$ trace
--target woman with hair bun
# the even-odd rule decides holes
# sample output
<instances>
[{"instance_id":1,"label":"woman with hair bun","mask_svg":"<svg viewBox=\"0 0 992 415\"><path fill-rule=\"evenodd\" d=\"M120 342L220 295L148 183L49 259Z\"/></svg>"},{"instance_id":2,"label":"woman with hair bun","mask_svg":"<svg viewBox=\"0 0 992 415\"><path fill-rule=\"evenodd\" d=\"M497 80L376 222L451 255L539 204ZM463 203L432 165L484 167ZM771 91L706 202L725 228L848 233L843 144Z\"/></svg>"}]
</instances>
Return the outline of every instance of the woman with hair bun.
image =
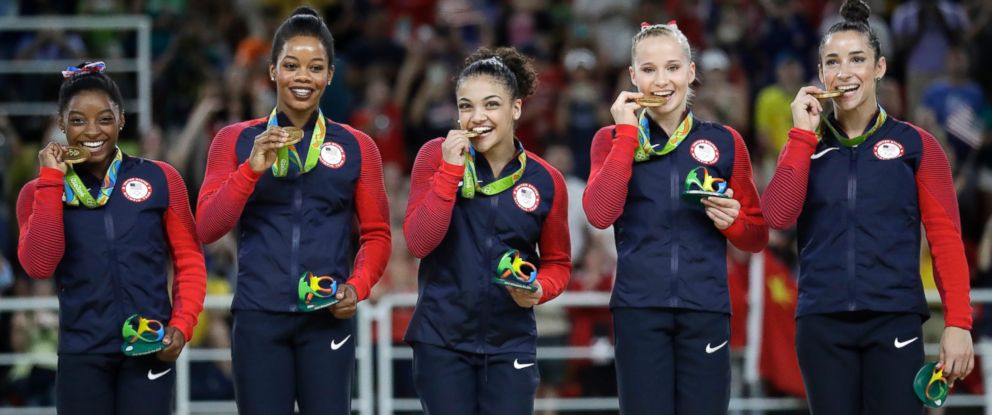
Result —
<instances>
[{"instance_id":1,"label":"woman with hair bun","mask_svg":"<svg viewBox=\"0 0 992 415\"><path fill-rule=\"evenodd\" d=\"M29 276L37 279L56 278L59 304L58 364L55 389L58 414L171 414L175 381L174 363L193 333L205 296L206 274L203 255L196 234L185 185L177 170L166 163L129 156L116 146L125 122L123 100L116 83L104 73L103 61L67 68L59 93L58 124L66 136L69 146L51 142L39 152L40 176L22 187L17 203L17 217L20 228L18 259ZM169 267L174 272L170 296Z\"/></svg>"},{"instance_id":2,"label":"woman with hair bun","mask_svg":"<svg viewBox=\"0 0 992 415\"><path fill-rule=\"evenodd\" d=\"M974 366L969 277L962 241L957 202L948 161L938 142L925 130L887 115L877 101L876 88L886 71L886 59L881 55L878 39L868 24L869 8L862 0L848 0L841 6L843 21L831 26L819 46L819 77L826 90L816 86L802 87L792 104L793 128L762 201L769 225L780 230L797 224L800 253L800 266L796 346L812 414L922 414L922 402L914 394L913 381L925 358L921 323L930 316L920 276L921 223L925 229L934 263L934 274L946 313L937 367L951 384L969 374ZM825 114L822 99L832 101L833 114Z\"/></svg>"},{"instance_id":3,"label":"woman with hair bun","mask_svg":"<svg viewBox=\"0 0 992 415\"><path fill-rule=\"evenodd\" d=\"M566 188L562 174L524 147L514 136L514 127L522 112L522 100L534 92L537 76L528 59L512 48L480 49L468 57L456 81L457 127L445 137L429 141L420 149L413 168L411 190L403 228L410 252L422 259L419 271L419 300L405 337L414 349L413 373L416 388L426 414L532 414L539 378L536 356L536 328L533 307L557 297L567 285L571 269Z\"/></svg>"},{"instance_id":4,"label":"woman with hair bun","mask_svg":"<svg viewBox=\"0 0 992 415\"><path fill-rule=\"evenodd\" d=\"M301 414L349 414L356 345L354 317L357 303L367 298L374 284L380 279L390 255L390 232L381 158L373 139L347 125L326 119L318 104L334 73L334 47L332 35L318 13L309 7L300 7L277 29L272 42L270 74L277 91L277 105L268 116L231 125L221 130L213 141L208 154L206 176L199 195L197 232L205 243L212 243L238 225L238 275L233 304L232 351L236 398L240 414L292 414L296 401ZM358 235L357 254L351 240L356 230Z\"/></svg>"}]
</instances>

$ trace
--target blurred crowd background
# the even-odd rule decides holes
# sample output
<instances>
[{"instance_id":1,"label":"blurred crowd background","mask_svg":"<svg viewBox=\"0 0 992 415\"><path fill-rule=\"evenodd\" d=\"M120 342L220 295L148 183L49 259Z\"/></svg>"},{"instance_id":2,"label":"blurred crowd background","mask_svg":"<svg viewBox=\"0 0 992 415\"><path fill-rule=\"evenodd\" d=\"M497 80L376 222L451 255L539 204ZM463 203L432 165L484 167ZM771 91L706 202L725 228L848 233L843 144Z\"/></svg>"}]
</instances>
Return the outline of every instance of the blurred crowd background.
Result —
<instances>
[{"instance_id":1,"label":"blurred crowd background","mask_svg":"<svg viewBox=\"0 0 992 415\"><path fill-rule=\"evenodd\" d=\"M525 101L517 135L527 148L540 154L567 175L574 269L569 291L610 292L616 260L611 233L591 229L581 211L581 196L589 170L589 146L596 130L613 122L608 109L620 90L633 90L629 79L630 43L641 22L664 23L674 19L691 42L700 82L691 108L698 118L725 123L740 131L748 144L759 190L767 183L792 121L789 104L800 87L816 82L819 35L839 19L837 0L314 0L305 2L321 11L336 40L335 75L320 104L326 116L367 132L377 143L383 158L393 226L393 256L371 302L387 293L416 292L417 262L405 248L402 227L412 161L420 145L451 130L457 115L452 81L464 57L479 46L512 45L532 57L541 77L537 94ZM153 126L145 132L129 121L120 145L130 154L167 161L179 169L186 181L193 206L204 174L206 154L215 133L226 124L267 115L276 99L267 71L271 37L276 27L300 1L238 0L0 0L0 16L74 15L101 16L142 14L152 18ZM938 137L951 160L961 212L963 235L974 287L992 287L992 111L987 100L991 89L992 2L985 0L867 0L889 69L877 93L889 115L918 124ZM591 346L593 359L542 362L541 396L617 396L612 364L610 313L604 308L567 308L552 303L537 307L541 345ZM16 117L0 113L0 298L54 295L53 281L31 281L17 265L15 203L21 185L37 175L37 152L47 141L60 138L52 117ZM106 60L136 55L136 35L112 31L52 31L0 32L0 60ZM766 310L781 309L781 328L790 325L795 296L795 245L793 232L773 232L765 257ZM55 351L58 319L54 311L0 313L0 353ZM54 364L23 364L0 367L0 406L52 405ZM0 74L0 101L55 101L61 75L56 73ZM231 235L205 248L210 279L207 294L230 294L236 274L236 241ZM193 363L193 399L220 400L233 398L230 362ZM733 345L738 351L744 345L748 256L734 251L729 256L734 307ZM229 313L210 310L203 315L192 346L221 348L229 346ZM783 370L768 359L761 361L768 394L802 394L783 379ZM135 97L135 73L117 73L111 65L107 72L118 81L126 97ZM399 362L395 388L398 394L412 397L408 368ZM983 305L976 304L976 342L992 334L992 322L982 318ZM410 311L395 312L393 341L399 343ZM981 394L981 375L977 370L964 390ZM922 277L932 286L925 246ZM942 324L938 312L929 323L937 337ZM792 350L789 331L783 337L782 350Z\"/></svg>"}]
</instances>

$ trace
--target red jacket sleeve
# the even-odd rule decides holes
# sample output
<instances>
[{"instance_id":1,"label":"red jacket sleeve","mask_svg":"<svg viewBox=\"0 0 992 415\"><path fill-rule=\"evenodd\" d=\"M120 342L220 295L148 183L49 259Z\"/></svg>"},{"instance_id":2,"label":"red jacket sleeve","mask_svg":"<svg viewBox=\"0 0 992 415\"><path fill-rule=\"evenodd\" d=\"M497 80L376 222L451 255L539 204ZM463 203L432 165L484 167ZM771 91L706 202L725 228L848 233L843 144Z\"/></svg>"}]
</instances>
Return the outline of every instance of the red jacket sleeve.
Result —
<instances>
[{"instance_id":1,"label":"red jacket sleeve","mask_svg":"<svg viewBox=\"0 0 992 415\"><path fill-rule=\"evenodd\" d=\"M174 167L164 162L154 161L166 175L169 191L169 206L163 216L164 224L173 262L174 272L172 291L172 313L169 325L181 331L187 341L190 340L199 315L203 308L206 286L206 273L204 259L200 244L197 239L195 226L185 185L181 177Z\"/></svg>"},{"instance_id":2,"label":"red jacket sleeve","mask_svg":"<svg viewBox=\"0 0 992 415\"><path fill-rule=\"evenodd\" d=\"M636 126L621 124L614 127L604 127L597 132L591 145L591 168L588 183L583 195L583 207L590 223L598 229L604 229L610 226L617 220L624 210L635 151L638 145ZM615 127L616 139L612 138Z\"/></svg>"},{"instance_id":3,"label":"red jacket sleeve","mask_svg":"<svg viewBox=\"0 0 992 415\"><path fill-rule=\"evenodd\" d=\"M63 192L64 174L56 169L42 167L38 178L26 184L20 191L16 206L16 212L19 228L18 248L17 253L21 265L30 277L40 279L48 278L52 276L64 253L63 203L62 198Z\"/></svg>"},{"instance_id":4,"label":"red jacket sleeve","mask_svg":"<svg viewBox=\"0 0 992 415\"><path fill-rule=\"evenodd\" d=\"M217 133L211 144L208 155L205 177L200 189L196 214L196 229L199 240L205 243L213 243L234 228L248 199L261 175L252 171L247 160L239 165L235 150L236 142L242 130L257 120L244 122L226 127Z\"/></svg>"},{"instance_id":5,"label":"red jacket sleeve","mask_svg":"<svg viewBox=\"0 0 992 415\"><path fill-rule=\"evenodd\" d=\"M959 211L949 164L945 154L933 136L921 129L914 126L920 134L922 145L922 158L916 174L917 189L922 220L933 259L935 280L945 309L945 326L952 326L970 330L972 326L972 309L970 303L970 289L969 272L962 241Z\"/></svg>"},{"instance_id":6,"label":"red jacket sleeve","mask_svg":"<svg viewBox=\"0 0 992 415\"><path fill-rule=\"evenodd\" d=\"M541 286L543 293L539 303L544 303L555 298L562 293L569 282L572 266L570 240L568 222L568 199L567 188L562 174L542 159L535 156L533 158L539 163L551 174L554 186L554 198L550 211L543 224L538 248L540 253L541 266L538 272L537 281Z\"/></svg>"},{"instance_id":7,"label":"red jacket sleeve","mask_svg":"<svg viewBox=\"0 0 992 415\"><path fill-rule=\"evenodd\" d=\"M404 234L408 248L413 255L419 258L427 257L441 242L447 233L457 195L458 187L464 171L464 166L453 165L443 161L441 150L442 138L438 138L425 143L418 153L411 176L411 188L404 220Z\"/></svg>"},{"instance_id":8,"label":"red jacket sleeve","mask_svg":"<svg viewBox=\"0 0 992 415\"><path fill-rule=\"evenodd\" d=\"M391 254L391 235L388 206L381 155L374 141L367 135L346 125L340 124L356 138L360 147L362 164L354 196L359 228L359 247L354 264L354 271L347 282L356 288L359 301L368 298L373 286L379 281L385 269Z\"/></svg>"},{"instance_id":9,"label":"red jacket sleeve","mask_svg":"<svg viewBox=\"0 0 992 415\"><path fill-rule=\"evenodd\" d=\"M729 187L734 191L734 196L741 204L741 210L731 226L721 232L735 246L740 249L751 252L760 252L768 243L768 227L762 214L759 198L752 176L750 157L746 145L738 132L731 127L725 126L734 136L735 158Z\"/></svg>"},{"instance_id":10,"label":"red jacket sleeve","mask_svg":"<svg viewBox=\"0 0 992 415\"><path fill-rule=\"evenodd\" d=\"M789 133L789 138L781 153L773 176L762 197L761 204L767 224L775 229L785 229L794 225L801 213L806 196L811 156L814 152L817 144L817 138L813 132L796 128L792 128Z\"/></svg>"}]
</instances>

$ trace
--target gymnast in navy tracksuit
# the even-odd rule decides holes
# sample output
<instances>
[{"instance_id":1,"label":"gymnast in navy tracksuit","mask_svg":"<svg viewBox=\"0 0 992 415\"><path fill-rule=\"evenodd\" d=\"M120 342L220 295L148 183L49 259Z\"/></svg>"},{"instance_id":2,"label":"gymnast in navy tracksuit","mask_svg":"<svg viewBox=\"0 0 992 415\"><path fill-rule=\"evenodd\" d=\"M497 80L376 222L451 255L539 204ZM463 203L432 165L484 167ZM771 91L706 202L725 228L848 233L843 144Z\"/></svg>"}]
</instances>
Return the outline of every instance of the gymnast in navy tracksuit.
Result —
<instances>
[{"instance_id":1,"label":"gymnast in navy tracksuit","mask_svg":"<svg viewBox=\"0 0 992 415\"><path fill-rule=\"evenodd\" d=\"M748 151L740 135L730 127L694 118L687 105L695 72L688 41L674 23L663 25L644 25L633 40L630 76L638 92L621 92L611 109L616 125L603 128L594 137L591 152L592 168L582 204L592 225L598 228L614 227L618 254L617 275L610 306L614 317L617 371L621 414L726 414L729 401L730 362L728 349L730 308L726 264L726 242L755 253L767 244L767 232L752 179ZM693 170L704 183L706 175L726 180L728 198L708 197L700 203L680 200L687 178ZM666 99L661 106L643 109L636 100L650 95Z\"/></svg>"},{"instance_id":2,"label":"gymnast in navy tracksuit","mask_svg":"<svg viewBox=\"0 0 992 415\"><path fill-rule=\"evenodd\" d=\"M238 410L243 414L292 414L295 400L302 414L349 414L356 345L353 319L357 302L366 299L383 272L390 254L390 232L381 158L373 139L349 126L326 119L317 105L333 74L333 38L316 11L302 6L280 26L273 39L270 72L277 90L277 105L270 116L227 126L216 135L209 151L207 170L198 201L198 232L204 242L213 242L238 225L239 272L233 305L232 354ZM326 310L298 313L297 280L306 272L334 278L338 283L337 303ZM303 130L303 140L292 146L286 126ZM351 240L357 229L359 245L356 254Z\"/></svg>"},{"instance_id":3,"label":"gymnast in navy tracksuit","mask_svg":"<svg viewBox=\"0 0 992 415\"><path fill-rule=\"evenodd\" d=\"M206 274L203 256L196 235L185 186L177 171L166 163L129 156L116 147L124 119L121 95L114 81L103 73L103 62L68 68L59 93L59 126L65 133L69 144L91 151L88 161L70 166L65 163L66 147L52 142L39 152L40 176L22 187L17 203L17 217L20 228L18 256L28 276L41 279L55 277L59 302L59 356L56 383L57 412L65 414L124 414L128 413L171 414L175 376L174 363L193 332L205 295ZM159 321L165 326L164 349L146 356L128 357L121 352L123 323L134 313ZM168 277L170 264L174 272L171 299L169 294Z\"/></svg>"},{"instance_id":4,"label":"gymnast in navy tracksuit","mask_svg":"<svg viewBox=\"0 0 992 415\"><path fill-rule=\"evenodd\" d=\"M446 138L431 140L420 149L413 168L411 190L403 228L410 251L422 259L419 271L419 300L404 340L413 345L415 386L427 415L532 414L539 377L536 361L536 328L533 306L556 298L567 285L571 269L566 190L562 174L540 158L523 148L513 135L515 121L520 118L522 99L534 92L536 75L528 60L513 48L481 49L468 57L456 85L459 130L451 130ZM522 259L533 263L539 270L535 280L536 292L492 284L500 257L509 250L518 250ZM467 139L466 130L481 134Z\"/></svg>"},{"instance_id":5,"label":"gymnast in navy tracksuit","mask_svg":"<svg viewBox=\"0 0 992 415\"><path fill-rule=\"evenodd\" d=\"M840 12L845 20L831 27L819 47L819 78L828 90L847 90L843 95L833 98L833 114L824 116L822 104L812 95L825 92L817 86L802 87L792 104L794 125L762 202L769 225L782 230L798 222L800 262L796 347L812 414L826 415L885 414L922 414L922 404L913 393L913 377L923 363L924 351L921 324L929 315L920 275L921 222L925 228L934 264L934 274L946 312L938 362L950 384L968 374L973 366L968 270L962 243L958 209L948 161L936 139L925 130L887 115L876 100L876 84L886 72L885 58L881 56L878 39L868 25L869 7L859 0L844 3Z\"/></svg>"}]
</instances>

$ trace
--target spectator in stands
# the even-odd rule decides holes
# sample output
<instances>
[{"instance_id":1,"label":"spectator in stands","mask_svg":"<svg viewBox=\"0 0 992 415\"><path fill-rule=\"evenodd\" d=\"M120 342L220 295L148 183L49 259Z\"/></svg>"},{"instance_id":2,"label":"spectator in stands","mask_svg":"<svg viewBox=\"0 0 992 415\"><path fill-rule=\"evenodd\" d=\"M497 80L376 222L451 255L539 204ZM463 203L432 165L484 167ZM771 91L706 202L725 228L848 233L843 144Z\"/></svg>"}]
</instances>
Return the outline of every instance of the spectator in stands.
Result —
<instances>
[{"instance_id":1,"label":"spectator in stands","mask_svg":"<svg viewBox=\"0 0 992 415\"><path fill-rule=\"evenodd\" d=\"M907 91L907 100L912 106L920 103L923 89L945 71L946 53L951 45L960 44L969 27L968 18L963 7L956 2L948 0L913 0L900 4L892 13L892 30L895 40L897 51L905 61L905 83Z\"/></svg>"}]
</instances>

